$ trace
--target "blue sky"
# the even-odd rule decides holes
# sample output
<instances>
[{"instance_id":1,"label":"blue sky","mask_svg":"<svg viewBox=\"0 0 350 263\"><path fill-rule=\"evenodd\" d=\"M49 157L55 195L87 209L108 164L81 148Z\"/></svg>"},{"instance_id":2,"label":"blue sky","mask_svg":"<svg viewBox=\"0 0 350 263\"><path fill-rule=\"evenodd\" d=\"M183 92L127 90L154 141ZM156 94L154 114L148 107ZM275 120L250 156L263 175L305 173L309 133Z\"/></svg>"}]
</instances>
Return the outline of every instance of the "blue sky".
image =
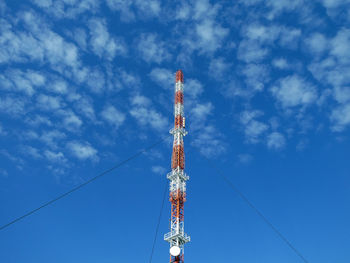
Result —
<instances>
[{"instance_id":1,"label":"blue sky","mask_svg":"<svg viewBox=\"0 0 350 263\"><path fill-rule=\"evenodd\" d=\"M185 139L186 170L190 177L185 219L187 232L193 240L186 246L185 261L190 262L293 263L302 261L225 183L208 163L209 158L289 240L312 263L344 263L350 261L350 190L349 168L350 84L350 1L346 0L239 0L235 1L83 0L1 0L0 8L0 221L2 225L101 172L167 135L172 123L174 72L183 68L185 79L185 112L189 134ZM171 136L165 142L115 171L58 202L0 232L0 261L6 263L145 262L149 259L167 174L170 170ZM153 262L168 261L168 245L161 236L168 231L169 205L166 201L154 255Z\"/></svg>"}]
</instances>

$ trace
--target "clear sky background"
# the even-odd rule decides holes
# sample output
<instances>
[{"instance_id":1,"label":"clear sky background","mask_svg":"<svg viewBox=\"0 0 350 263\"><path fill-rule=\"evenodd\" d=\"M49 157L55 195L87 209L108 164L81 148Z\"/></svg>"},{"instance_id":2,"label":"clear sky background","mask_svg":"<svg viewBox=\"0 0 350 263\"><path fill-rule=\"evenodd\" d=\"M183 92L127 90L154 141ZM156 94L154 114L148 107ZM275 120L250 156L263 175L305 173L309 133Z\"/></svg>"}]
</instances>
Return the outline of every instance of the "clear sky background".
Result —
<instances>
[{"instance_id":1,"label":"clear sky background","mask_svg":"<svg viewBox=\"0 0 350 263\"><path fill-rule=\"evenodd\" d=\"M189 134L185 137L186 171L190 177L188 184L188 201L185 206L185 229L193 241L186 246L185 262L298 263L302 261L220 177L208 163L209 158L291 243L312 263L350 263L350 141L350 0L239 0L235 1L85 0L0 0L0 221L2 225L81 183L166 136L173 123L173 104L174 72L183 68L185 79L185 112ZM0 263L83 263L148 262L151 250L170 162L172 142L170 135L165 142L102 178L0 232ZM170 207L166 200L153 259L154 263L167 262L169 246L162 237L168 230Z\"/></svg>"}]
</instances>

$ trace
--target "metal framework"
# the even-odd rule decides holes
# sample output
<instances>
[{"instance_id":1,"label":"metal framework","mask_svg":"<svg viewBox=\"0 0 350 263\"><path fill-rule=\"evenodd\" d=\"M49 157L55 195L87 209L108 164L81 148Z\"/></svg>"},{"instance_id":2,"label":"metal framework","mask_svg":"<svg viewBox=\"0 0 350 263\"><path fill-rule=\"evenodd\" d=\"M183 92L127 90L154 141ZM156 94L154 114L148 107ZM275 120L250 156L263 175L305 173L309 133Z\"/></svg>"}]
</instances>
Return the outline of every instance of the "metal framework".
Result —
<instances>
[{"instance_id":1,"label":"metal framework","mask_svg":"<svg viewBox=\"0 0 350 263\"><path fill-rule=\"evenodd\" d=\"M183 71L177 70L175 78L175 104L174 111L175 119L174 128L169 131L174 137L171 166L172 171L166 175L170 182L170 196L169 200L171 204L170 232L164 235L164 240L170 243L170 247L180 251L174 254L170 253L170 263L184 263L184 244L190 241L190 237L184 232L184 204L186 200L186 182L190 178L184 173L185 162L183 137L188 133L185 129L184 104L183 103L184 96L183 92L184 84Z\"/></svg>"}]
</instances>

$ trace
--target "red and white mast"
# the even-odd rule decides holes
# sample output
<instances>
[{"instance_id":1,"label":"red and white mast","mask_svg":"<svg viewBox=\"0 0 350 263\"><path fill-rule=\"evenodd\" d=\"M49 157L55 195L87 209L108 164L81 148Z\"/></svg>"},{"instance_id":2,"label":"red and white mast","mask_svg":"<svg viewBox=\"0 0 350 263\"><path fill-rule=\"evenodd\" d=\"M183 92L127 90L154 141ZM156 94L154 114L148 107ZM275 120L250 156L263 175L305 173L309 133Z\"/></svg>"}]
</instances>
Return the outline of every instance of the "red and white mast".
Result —
<instances>
[{"instance_id":1,"label":"red and white mast","mask_svg":"<svg viewBox=\"0 0 350 263\"><path fill-rule=\"evenodd\" d=\"M186 200L186 182L189 178L184 171L185 162L184 153L184 145L183 138L187 133L185 126L184 107L183 100L184 96L183 91L184 86L183 73L180 69L176 72L175 83L175 104L174 111L175 119L174 128L169 131L174 136L172 156L171 166L172 170L167 176L170 181L170 195L171 209L170 232L164 235L164 239L170 243L170 263L184 263L184 244L190 241L190 237L184 232L184 204Z\"/></svg>"}]
</instances>

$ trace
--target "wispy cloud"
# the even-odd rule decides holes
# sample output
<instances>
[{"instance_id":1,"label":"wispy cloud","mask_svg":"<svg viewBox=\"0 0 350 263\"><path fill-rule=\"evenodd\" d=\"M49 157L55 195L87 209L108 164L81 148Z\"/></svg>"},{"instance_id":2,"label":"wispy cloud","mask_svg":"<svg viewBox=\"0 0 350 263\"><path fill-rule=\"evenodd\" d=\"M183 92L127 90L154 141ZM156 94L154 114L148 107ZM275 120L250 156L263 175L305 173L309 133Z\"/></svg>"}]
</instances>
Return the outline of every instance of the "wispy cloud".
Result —
<instances>
[{"instance_id":1,"label":"wispy cloud","mask_svg":"<svg viewBox=\"0 0 350 263\"><path fill-rule=\"evenodd\" d=\"M118 128L122 125L125 120L125 114L120 111L113 106L111 105L107 105L101 113L101 117L108 123L116 128Z\"/></svg>"},{"instance_id":2,"label":"wispy cloud","mask_svg":"<svg viewBox=\"0 0 350 263\"><path fill-rule=\"evenodd\" d=\"M272 93L281 104L284 108L300 106L307 106L313 103L315 103L318 96L315 86L308 82L300 76L296 75L293 75L280 79L277 84L270 89Z\"/></svg>"},{"instance_id":3,"label":"wispy cloud","mask_svg":"<svg viewBox=\"0 0 350 263\"><path fill-rule=\"evenodd\" d=\"M58 18L75 18L81 14L88 12L94 13L98 10L100 5L100 1L96 0L82 0L78 1L56 0L32 0L38 7L42 8L51 15Z\"/></svg>"},{"instance_id":4,"label":"wispy cloud","mask_svg":"<svg viewBox=\"0 0 350 263\"><path fill-rule=\"evenodd\" d=\"M165 175L165 174L167 170L167 169L162 166L152 166L151 170L152 170L153 173L161 175Z\"/></svg>"},{"instance_id":5,"label":"wispy cloud","mask_svg":"<svg viewBox=\"0 0 350 263\"><path fill-rule=\"evenodd\" d=\"M70 151L72 155L81 160L83 160L90 159L95 161L98 160L97 151L96 149L92 147L89 143L85 142L80 142L75 141L67 143L67 147Z\"/></svg>"},{"instance_id":6,"label":"wispy cloud","mask_svg":"<svg viewBox=\"0 0 350 263\"><path fill-rule=\"evenodd\" d=\"M144 96L140 95L135 95L131 97L131 104L132 106L129 112L131 116L135 118L138 123L143 126L148 126L158 131L165 131L169 126L168 120L159 112L156 111L152 105L149 99Z\"/></svg>"},{"instance_id":7,"label":"wispy cloud","mask_svg":"<svg viewBox=\"0 0 350 263\"><path fill-rule=\"evenodd\" d=\"M145 61L149 63L153 62L159 64L164 61L166 61L170 59L171 58L171 54L169 52L165 42L161 40L159 36L158 36L154 33L150 33L148 34L142 34L139 39L137 45L137 49L140 55Z\"/></svg>"},{"instance_id":8,"label":"wispy cloud","mask_svg":"<svg viewBox=\"0 0 350 263\"><path fill-rule=\"evenodd\" d=\"M262 111L255 110L251 111L245 110L247 111L243 111L240 115L240 121L243 126L244 132L247 142L252 143L257 143L261 140L261 136L265 134L265 132L269 129L268 125L261 121L260 121L256 119L260 117L264 114L263 113Z\"/></svg>"},{"instance_id":9,"label":"wispy cloud","mask_svg":"<svg viewBox=\"0 0 350 263\"><path fill-rule=\"evenodd\" d=\"M267 136L267 144L268 148L276 150L278 150L284 147L286 143L285 137L281 133L277 132L273 132Z\"/></svg>"},{"instance_id":10,"label":"wispy cloud","mask_svg":"<svg viewBox=\"0 0 350 263\"><path fill-rule=\"evenodd\" d=\"M117 55L125 55L127 51L127 48L123 40L115 38L111 36L107 29L106 23L103 19L94 18L89 21L90 37L90 44L92 48L93 52L101 58L106 58L111 60Z\"/></svg>"},{"instance_id":11,"label":"wispy cloud","mask_svg":"<svg viewBox=\"0 0 350 263\"><path fill-rule=\"evenodd\" d=\"M107 4L111 10L120 12L122 21L127 22L133 21L137 18L142 19L156 17L160 15L161 9L161 2L157 0L137 0L133 1L113 0L107 0Z\"/></svg>"}]
</instances>

